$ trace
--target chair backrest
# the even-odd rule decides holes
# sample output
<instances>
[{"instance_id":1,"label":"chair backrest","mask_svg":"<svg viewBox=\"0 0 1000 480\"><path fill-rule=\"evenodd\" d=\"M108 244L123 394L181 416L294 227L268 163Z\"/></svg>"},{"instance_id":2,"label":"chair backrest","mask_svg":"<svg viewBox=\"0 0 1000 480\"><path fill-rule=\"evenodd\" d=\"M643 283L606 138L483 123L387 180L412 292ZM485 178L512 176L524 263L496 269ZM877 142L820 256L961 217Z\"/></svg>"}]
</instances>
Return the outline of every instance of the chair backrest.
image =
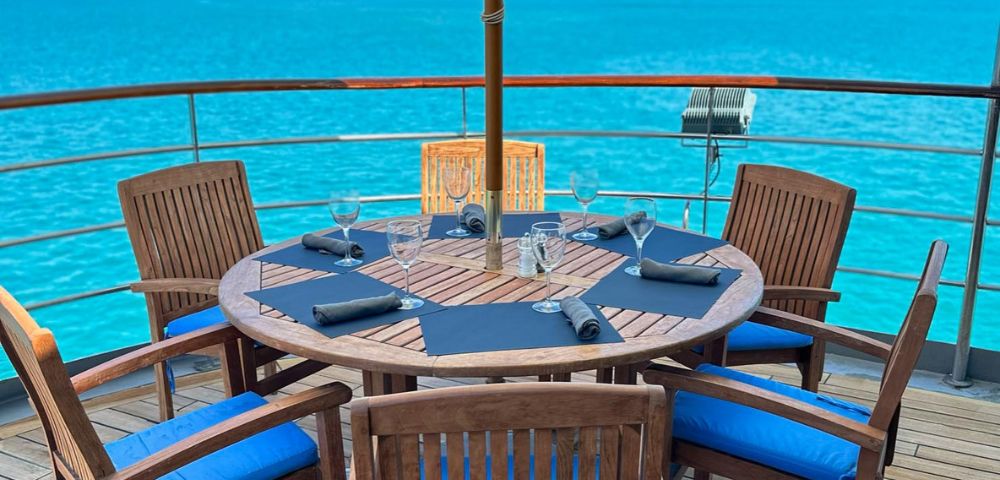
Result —
<instances>
[{"instance_id":1,"label":"chair backrest","mask_svg":"<svg viewBox=\"0 0 1000 480\"><path fill-rule=\"evenodd\" d=\"M53 468L65 478L93 479L113 473L114 467L87 415L73 387L50 330L39 327L23 307L4 289L0 286L0 342L13 365L26 390L43 427L53 464Z\"/></svg>"},{"instance_id":2,"label":"chair backrest","mask_svg":"<svg viewBox=\"0 0 1000 480\"><path fill-rule=\"evenodd\" d=\"M447 196L441 176L446 164L457 162L467 162L473 170L473 182L468 201L482 204L486 192L484 188L485 141L481 139L461 140L426 143L422 145L421 158L422 179L421 184L421 203L422 213L445 213L454 212L454 202ZM503 140L504 171L504 211L544 211L545 167L544 144L509 140Z\"/></svg>"},{"instance_id":3,"label":"chair backrest","mask_svg":"<svg viewBox=\"0 0 1000 480\"><path fill-rule=\"evenodd\" d=\"M940 239L932 243L925 266L915 294L900 330L894 342L884 370L880 392L869 423L874 427L884 430L888 428L897 409L924 345L937 303L937 291L948 249L948 244Z\"/></svg>"},{"instance_id":4,"label":"chair backrest","mask_svg":"<svg viewBox=\"0 0 1000 480\"><path fill-rule=\"evenodd\" d=\"M774 285L827 288L831 287L854 207L856 191L849 187L812 174L776 166L741 164L738 169L732 202L722 237L750 256L760 268L765 285ZM825 303L814 301L769 300L766 306L822 321L825 316Z\"/></svg>"},{"instance_id":5,"label":"chair backrest","mask_svg":"<svg viewBox=\"0 0 1000 480\"><path fill-rule=\"evenodd\" d=\"M443 473L450 479L466 478L463 468L467 451L470 477L483 479L490 470L493 479L507 479L510 458L515 478L528 479L534 469L534 478L551 478L553 466L558 480L572 480L575 463L579 478L593 479L598 471L601 479L659 480L667 419L666 396L661 387L591 384L547 383L481 385L439 389L360 399L351 403L354 474L358 480L390 479L403 480L439 480Z\"/></svg>"},{"instance_id":6,"label":"chair backrest","mask_svg":"<svg viewBox=\"0 0 1000 480\"><path fill-rule=\"evenodd\" d=\"M189 164L156 171L122 181L117 185L124 218L142 280L166 278L221 278L225 272L242 258L263 248L263 243L243 164L237 160ZM151 317L159 330L172 319L215 305L216 297L183 293L154 293L146 296Z\"/></svg>"}]
</instances>

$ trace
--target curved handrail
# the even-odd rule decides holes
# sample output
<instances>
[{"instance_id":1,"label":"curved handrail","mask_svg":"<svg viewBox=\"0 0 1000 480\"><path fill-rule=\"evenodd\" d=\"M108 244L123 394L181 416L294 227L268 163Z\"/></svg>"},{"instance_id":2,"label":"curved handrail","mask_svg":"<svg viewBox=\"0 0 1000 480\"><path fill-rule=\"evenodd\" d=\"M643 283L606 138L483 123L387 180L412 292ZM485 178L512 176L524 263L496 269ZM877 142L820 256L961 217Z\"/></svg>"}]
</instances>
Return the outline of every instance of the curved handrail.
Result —
<instances>
[{"instance_id":1,"label":"curved handrail","mask_svg":"<svg viewBox=\"0 0 1000 480\"><path fill-rule=\"evenodd\" d=\"M918 95L1000 99L1000 87L911 82L808 78L758 75L754 76L724 75L534 75L530 76L505 76L504 87L735 87L884 94ZM0 97L0 110L103 100L195 94L275 91L316 90L443 88L475 88L484 86L484 78L477 76L452 76L448 77L424 77L251 80L202 81L149 84L120 87L110 87L18 95Z\"/></svg>"}]
</instances>

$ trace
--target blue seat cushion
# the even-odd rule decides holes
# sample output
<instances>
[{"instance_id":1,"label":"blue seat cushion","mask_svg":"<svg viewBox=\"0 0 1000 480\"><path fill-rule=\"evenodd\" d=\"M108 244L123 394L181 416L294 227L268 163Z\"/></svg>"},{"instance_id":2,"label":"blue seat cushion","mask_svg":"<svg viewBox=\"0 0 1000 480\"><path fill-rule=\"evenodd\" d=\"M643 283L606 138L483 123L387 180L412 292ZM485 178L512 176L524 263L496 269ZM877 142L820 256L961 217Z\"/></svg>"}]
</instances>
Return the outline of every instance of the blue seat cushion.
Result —
<instances>
[{"instance_id":1,"label":"blue seat cushion","mask_svg":"<svg viewBox=\"0 0 1000 480\"><path fill-rule=\"evenodd\" d=\"M176 319L168 323L165 332L167 338L180 336L202 328L227 322L225 317L219 306L215 306Z\"/></svg>"},{"instance_id":2,"label":"blue seat cushion","mask_svg":"<svg viewBox=\"0 0 1000 480\"><path fill-rule=\"evenodd\" d=\"M728 334L727 345L728 351L741 351L764 350L807 347L813 343L813 337L788 330L752 322L743 322ZM703 347L697 346L694 350L699 353L703 352Z\"/></svg>"},{"instance_id":3,"label":"blue seat cushion","mask_svg":"<svg viewBox=\"0 0 1000 480\"><path fill-rule=\"evenodd\" d=\"M315 464L317 460L317 446L309 436L293 423L286 423L243 440L230 446L207 455L161 478L171 480L256 480L273 479ZM268 403L256 393L245 393L216 404L211 405L109 443L104 446L116 469L123 469L216 424Z\"/></svg>"},{"instance_id":4,"label":"blue seat cushion","mask_svg":"<svg viewBox=\"0 0 1000 480\"><path fill-rule=\"evenodd\" d=\"M676 397L673 434L676 438L805 478L821 480L854 480L859 446L834 436L782 417L731 402L680 391ZM706 364L698 367L697 371L721 376L761 388L814 405L850 419L867 423L871 414L869 408L722 367Z\"/></svg>"}]
</instances>

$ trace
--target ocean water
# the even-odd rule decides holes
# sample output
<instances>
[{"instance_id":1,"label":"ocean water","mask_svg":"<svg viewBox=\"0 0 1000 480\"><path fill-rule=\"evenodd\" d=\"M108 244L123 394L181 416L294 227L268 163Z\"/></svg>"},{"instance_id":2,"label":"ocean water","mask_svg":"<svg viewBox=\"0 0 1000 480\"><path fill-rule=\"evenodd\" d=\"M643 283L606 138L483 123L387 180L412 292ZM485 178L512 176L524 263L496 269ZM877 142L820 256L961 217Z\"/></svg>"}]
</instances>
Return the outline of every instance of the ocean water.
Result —
<instances>
[{"instance_id":1,"label":"ocean water","mask_svg":"<svg viewBox=\"0 0 1000 480\"><path fill-rule=\"evenodd\" d=\"M175 0L170 2L99 0L89 2L0 0L0 95L168 81L322 77L476 75L482 73L481 3L474 1ZM651 74L729 73L984 84L990 80L1000 9L995 0L953 2L922 0L807 2L792 0L698 2L673 0L594 1L507 0L505 32L505 69L508 74L638 73ZM461 96L456 90L209 94L196 99L201 142L315 135L397 132L457 131L461 125ZM858 188L858 204L971 215L980 160L976 157L864 149L756 143L745 149L725 149L720 177L711 193L730 194L736 165L743 162L779 164L820 174ZM978 148L982 145L986 101L759 90L753 134L844 138ZM182 96L0 111L0 164L188 142L187 105ZM239 158L246 162L255 202L322 198L333 185L350 185L369 195L419 192L419 141L280 146L203 151L206 160ZM191 160L190 154L162 154L0 174L0 240L121 219L115 188L118 179ZM505 129L540 129L678 130L689 89L509 89L505 94ZM25 303L128 282L138 276L123 229L0 249L0 283ZM603 188L699 193L705 152L663 139L545 138L549 188L567 189L569 171L584 165L600 168ZM841 265L918 274L931 239L944 238L952 244L945 277L963 279L970 225L858 212L854 216ZM126 292L33 311L39 323L53 330L66 360L149 340L143 298ZM834 281L844 300L829 309L832 323L886 332L898 330L915 283L842 273ZM331 224L322 207L260 212L265 239L270 242ZM1000 293L980 292L972 343L982 348L1000 349ZM955 339L962 292L955 287L944 287L930 338L950 342ZM1000 234L989 228L981 281L1000 284ZM364 218L417 212L417 202L365 205ZM483 129L482 91L469 91L470 129ZM662 201L659 210L666 221L680 222L682 203ZM726 205L711 205L708 231L718 233L724 220ZM619 214L622 199L599 199L595 211ZM551 198L548 209L575 209L570 199ZM1000 201L993 195L991 217L1000 217ZM0 379L13 373L0 358ZM700 207L694 207L692 222L701 225Z\"/></svg>"}]
</instances>

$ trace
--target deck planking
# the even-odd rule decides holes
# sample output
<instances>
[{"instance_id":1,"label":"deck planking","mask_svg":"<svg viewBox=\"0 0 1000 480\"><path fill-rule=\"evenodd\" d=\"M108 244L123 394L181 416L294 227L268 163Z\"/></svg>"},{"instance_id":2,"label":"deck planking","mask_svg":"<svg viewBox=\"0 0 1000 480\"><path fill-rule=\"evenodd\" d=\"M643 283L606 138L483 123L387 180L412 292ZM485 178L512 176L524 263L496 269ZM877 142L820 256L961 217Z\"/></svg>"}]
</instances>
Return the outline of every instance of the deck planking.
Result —
<instances>
[{"instance_id":1,"label":"deck planking","mask_svg":"<svg viewBox=\"0 0 1000 480\"><path fill-rule=\"evenodd\" d=\"M886 478L902 480L935 479L1000 479L1000 404L923 390L911 387L905 393L894 465L887 469ZM159 417L155 394L149 387L139 387L91 399L87 403L88 414L102 441L107 442L154 425ZM43 436L36 420L28 419L0 426L0 479L35 480L52 478ZM198 409L224 398L223 387L218 375L201 373L181 378L174 403L180 414ZM821 380L820 391L871 407L878 388L878 381L865 378L825 373ZM333 366L280 390L275 396L289 395L334 381L342 382L351 387L356 398L362 396L362 376L359 370ZM777 365L739 367L738 369L794 385L799 383L798 371L793 367ZM442 388L481 383L483 379L417 377L419 389ZM344 406L342 413L345 453L350 457L351 439L348 410ZM315 420L311 415L296 422L312 437L316 438ZM595 374L591 371L572 374L573 381L593 382ZM507 381L536 381L530 377L512 377ZM284 360L280 363L286 367L298 360Z\"/></svg>"}]
</instances>

